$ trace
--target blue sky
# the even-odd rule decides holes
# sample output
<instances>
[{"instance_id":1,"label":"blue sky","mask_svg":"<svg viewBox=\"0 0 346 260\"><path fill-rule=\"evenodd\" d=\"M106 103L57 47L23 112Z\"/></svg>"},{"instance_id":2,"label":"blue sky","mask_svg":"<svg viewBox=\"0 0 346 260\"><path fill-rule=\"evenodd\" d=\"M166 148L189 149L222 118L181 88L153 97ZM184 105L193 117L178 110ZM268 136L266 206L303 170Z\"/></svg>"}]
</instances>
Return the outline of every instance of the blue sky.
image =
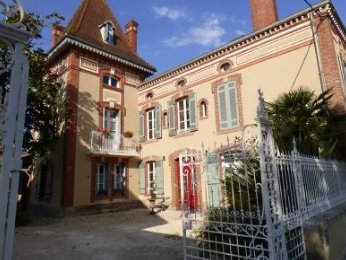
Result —
<instances>
[{"instance_id":1,"label":"blue sky","mask_svg":"<svg viewBox=\"0 0 346 260\"><path fill-rule=\"evenodd\" d=\"M217 0L211 1L200 0L106 0L122 27L131 19L136 20L139 24L138 54L158 69L159 73L163 72L205 53L244 34L251 32L251 24L249 4L249 0ZM42 16L54 11L64 16L67 23L82 0L21 0L25 10L34 12ZM278 12L281 19L307 7L305 0L277 0ZM345 0L334 0L332 1L345 25L346 23L346 5ZM43 34L43 38L39 43L42 48L48 50L50 46L50 31L48 27ZM309 0L313 4L319 2L318 0Z\"/></svg>"}]
</instances>

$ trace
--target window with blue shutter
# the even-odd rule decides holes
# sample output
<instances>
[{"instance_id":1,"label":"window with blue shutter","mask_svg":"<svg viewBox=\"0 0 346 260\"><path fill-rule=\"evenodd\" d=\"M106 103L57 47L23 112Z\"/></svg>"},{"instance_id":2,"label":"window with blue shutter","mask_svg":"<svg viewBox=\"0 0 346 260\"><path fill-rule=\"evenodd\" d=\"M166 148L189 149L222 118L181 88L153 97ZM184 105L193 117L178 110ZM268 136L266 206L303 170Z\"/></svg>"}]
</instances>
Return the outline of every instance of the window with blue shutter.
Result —
<instances>
[{"instance_id":1,"label":"window with blue shutter","mask_svg":"<svg viewBox=\"0 0 346 260\"><path fill-rule=\"evenodd\" d=\"M145 172L145 166L144 162L141 162L139 165L139 190L140 194L144 194L146 193L146 189Z\"/></svg>"},{"instance_id":2,"label":"window with blue shutter","mask_svg":"<svg viewBox=\"0 0 346 260\"><path fill-rule=\"evenodd\" d=\"M192 131L196 131L198 128L197 122L196 109L196 95L197 94L193 93L188 96L189 108L190 127L191 132Z\"/></svg>"},{"instance_id":3,"label":"window with blue shutter","mask_svg":"<svg viewBox=\"0 0 346 260\"><path fill-rule=\"evenodd\" d=\"M143 142L145 138L144 135L144 111L139 111L139 141L142 142Z\"/></svg>"},{"instance_id":4,"label":"window with blue shutter","mask_svg":"<svg viewBox=\"0 0 346 260\"><path fill-rule=\"evenodd\" d=\"M175 102L173 101L168 101L168 122L169 136L173 136L176 135L176 130L175 113Z\"/></svg>"},{"instance_id":5,"label":"window with blue shutter","mask_svg":"<svg viewBox=\"0 0 346 260\"><path fill-rule=\"evenodd\" d=\"M164 192L164 180L163 165L163 161L161 160L155 162L155 193L158 194L163 194Z\"/></svg>"},{"instance_id":6,"label":"window with blue shutter","mask_svg":"<svg viewBox=\"0 0 346 260\"><path fill-rule=\"evenodd\" d=\"M154 112L155 110L155 138L159 139L160 138L162 137L161 120L161 105L157 105L159 106L156 106Z\"/></svg>"},{"instance_id":7,"label":"window with blue shutter","mask_svg":"<svg viewBox=\"0 0 346 260\"><path fill-rule=\"evenodd\" d=\"M226 83L218 87L218 102L220 126L220 130L225 130L237 127L239 126L239 116L237 100L236 83L233 81Z\"/></svg>"}]
</instances>

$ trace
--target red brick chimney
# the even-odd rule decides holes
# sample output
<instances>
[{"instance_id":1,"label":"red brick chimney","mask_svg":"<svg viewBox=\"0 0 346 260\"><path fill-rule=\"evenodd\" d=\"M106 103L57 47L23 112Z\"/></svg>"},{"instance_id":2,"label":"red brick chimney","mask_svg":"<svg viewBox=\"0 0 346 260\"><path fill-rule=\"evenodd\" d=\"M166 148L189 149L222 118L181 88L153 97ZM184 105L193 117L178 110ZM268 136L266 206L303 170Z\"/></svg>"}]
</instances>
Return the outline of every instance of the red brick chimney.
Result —
<instances>
[{"instance_id":1,"label":"red brick chimney","mask_svg":"<svg viewBox=\"0 0 346 260\"><path fill-rule=\"evenodd\" d=\"M250 0L250 6L252 19L253 31L256 31L269 25L277 21L278 17L276 5L276 1L274 0Z\"/></svg>"},{"instance_id":2,"label":"red brick chimney","mask_svg":"<svg viewBox=\"0 0 346 260\"><path fill-rule=\"evenodd\" d=\"M137 35L138 23L136 22L137 21L131 20L126 24L125 28L126 32L125 36L126 35L130 48L133 52L137 53Z\"/></svg>"},{"instance_id":3,"label":"red brick chimney","mask_svg":"<svg viewBox=\"0 0 346 260\"><path fill-rule=\"evenodd\" d=\"M52 29L51 44L53 48L62 36L63 36L65 29L64 27L57 25L53 25Z\"/></svg>"}]
</instances>

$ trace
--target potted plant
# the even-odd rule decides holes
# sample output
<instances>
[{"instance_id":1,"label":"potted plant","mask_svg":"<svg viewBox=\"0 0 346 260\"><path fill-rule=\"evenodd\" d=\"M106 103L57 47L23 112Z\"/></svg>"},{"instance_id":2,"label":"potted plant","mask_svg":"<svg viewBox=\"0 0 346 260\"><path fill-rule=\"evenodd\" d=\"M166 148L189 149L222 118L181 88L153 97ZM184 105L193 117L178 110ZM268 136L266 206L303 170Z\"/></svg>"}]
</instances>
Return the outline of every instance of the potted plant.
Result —
<instances>
[{"instance_id":1,"label":"potted plant","mask_svg":"<svg viewBox=\"0 0 346 260\"><path fill-rule=\"evenodd\" d=\"M134 134L132 131L128 130L124 132L123 136L126 138L131 138L135 135Z\"/></svg>"}]
</instances>

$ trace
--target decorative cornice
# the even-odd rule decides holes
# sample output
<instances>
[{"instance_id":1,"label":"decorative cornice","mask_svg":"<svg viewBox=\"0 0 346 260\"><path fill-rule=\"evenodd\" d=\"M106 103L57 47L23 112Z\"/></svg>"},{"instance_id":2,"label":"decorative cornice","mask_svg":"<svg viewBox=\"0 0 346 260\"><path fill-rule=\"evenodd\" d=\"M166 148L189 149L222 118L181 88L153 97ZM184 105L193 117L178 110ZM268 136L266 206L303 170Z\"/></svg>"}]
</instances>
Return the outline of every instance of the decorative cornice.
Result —
<instances>
[{"instance_id":1,"label":"decorative cornice","mask_svg":"<svg viewBox=\"0 0 346 260\"><path fill-rule=\"evenodd\" d=\"M308 20L308 13L311 12L311 8L307 8L286 18L264 28L239 38L212 51L202 56L200 56L189 62L176 67L168 71L158 75L148 80L138 87L139 90L141 90L159 83L163 81L171 78L198 66L216 59L230 53L241 49L245 47L253 44L259 41L277 34L294 26L298 24ZM313 10L320 10L318 11L326 10L330 13L330 17L338 29L344 37L344 33L342 34L344 27L338 23L336 18L335 17L336 12L335 12L334 8L328 8L332 5L329 0L326 0L322 2L313 6Z\"/></svg>"},{"instance_id":2,"label":"decorative cornice","mask_svg":"<svg viewBox=\"0 0 346 260\"><path fill-rule=\"evenodd\" d=\"M155 72L143 66L141 66L133 62L131 62L123 58L117 56L108 52L102 50L96 47L89 45L91 44L84 43L76 39L74 39L70 36L68 35L63 38L64 39L59 42L48 54L48 55L47 59L50 60L54 55L56 53L60 50L67 45L73 45L84 49L105 57L116 61L123 64L143 71L147 73L152 74Z\"/></svg>"}]
</instances>

